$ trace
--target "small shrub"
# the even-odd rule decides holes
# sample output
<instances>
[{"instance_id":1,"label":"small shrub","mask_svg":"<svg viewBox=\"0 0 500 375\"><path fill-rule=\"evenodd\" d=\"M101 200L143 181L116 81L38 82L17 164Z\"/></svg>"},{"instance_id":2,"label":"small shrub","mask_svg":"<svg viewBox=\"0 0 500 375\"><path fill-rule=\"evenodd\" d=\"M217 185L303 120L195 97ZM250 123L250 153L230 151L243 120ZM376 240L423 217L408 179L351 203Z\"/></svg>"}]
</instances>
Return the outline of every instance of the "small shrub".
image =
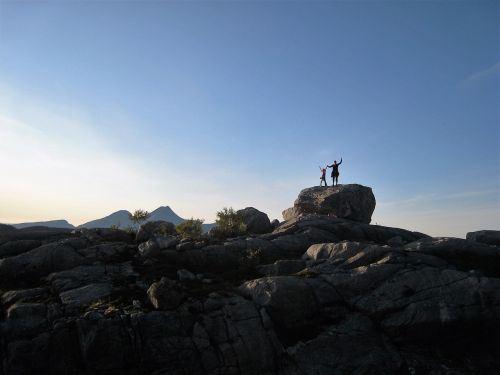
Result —
<instances>
[{"instance_id":1,"label":"small shrub","mask_svg":"<svg viewBox=\"0 0 500 375\"><path fill-rule=\"evenodd\" d=\"M182 239L187 239L192 240L200 238L202 234L202 225L204 220L191 218L186 220L182 223L176 226L176 230Z\"/></svg>"},{"instance_id":2,"label":"small shrub","mask_svg":"<svg viewBox=\"0 0 500 375\"><path fill-rule=\"evenodd\" d=\"M246 226L243 221L242 217L236 213L232 207L228 208L224 207L222 210L217 212L216 226L211 232L217 237L221 237L226 238L239 236L245 234L246 230Z\"/></svg>"},{"instance_id":3,"label":"small shrub","mask_svg":"<svg viewBox=\"0 0 500 375\"><path fill-rule=\"evenodd\" d=\"M150 217L150 213L148 211L140 209L136 210L135 210L133 214L129 214L129 219L136 225L140 225Z\"/></svg>"},{"instance_id":4,"label":"small shrub","mask_svg":"<svg viewBox=\"0 0 500 375\"><path fill-rule=\"evenodd\" d=\"M134 235L135 236L136 232L136 228L134 228L134 227L130 225L128 226L123 230L130 235Z\"/></svg>"}]
</instances>

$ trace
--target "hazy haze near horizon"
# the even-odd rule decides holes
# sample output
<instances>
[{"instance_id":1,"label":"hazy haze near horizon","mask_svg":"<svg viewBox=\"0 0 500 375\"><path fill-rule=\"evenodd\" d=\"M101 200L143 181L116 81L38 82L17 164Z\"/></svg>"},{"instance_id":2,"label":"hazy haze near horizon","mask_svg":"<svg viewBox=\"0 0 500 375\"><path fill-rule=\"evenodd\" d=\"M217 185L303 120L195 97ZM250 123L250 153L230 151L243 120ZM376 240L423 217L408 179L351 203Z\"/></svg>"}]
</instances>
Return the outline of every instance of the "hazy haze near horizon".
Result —
<instances>
[{"instance_id":1,"label":"hazy haze near horizon","mask_svg":"<svg viewBox=\"0 0 500 375\"><path fill-rule=\"evenodd\" d=\"M4 177L0 185L0 223L65 219L76 225L121 210L148 209L169 205L181 218L200 217L212 223L219 208L253 206L280 220L282 210L291 206L301 189L320 183L318 167L342 158L340 183L360 183L372 187L378 202L372 222L440 235L463 237L468 230L500 229L500 38L499 1L441 2L13 2L0 0L0 165Z\"/></svg>"}]
</instances>

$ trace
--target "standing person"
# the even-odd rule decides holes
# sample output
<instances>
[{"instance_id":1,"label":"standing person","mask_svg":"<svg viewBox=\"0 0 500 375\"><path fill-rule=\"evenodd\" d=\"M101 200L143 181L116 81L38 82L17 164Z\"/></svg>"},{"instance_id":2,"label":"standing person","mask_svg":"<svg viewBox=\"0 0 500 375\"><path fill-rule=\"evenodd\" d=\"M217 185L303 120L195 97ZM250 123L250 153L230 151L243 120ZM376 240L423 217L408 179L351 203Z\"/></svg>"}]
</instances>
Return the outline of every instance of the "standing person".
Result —
<instances>
[{"instance_id":1,"label":"standing person","mask_svg":"<svg viewBox=\"0 0 500 375\"><path fill-rule=\"evenodd\" d=\"M320 186L322 186L323 181L324 182L326 187L327 185L328 187L326 180L326 168L323 168L319 167L319 168L321 172L320 182Z\"/></svg>"},{"instance_id":2,"label":"standing person","mask_svg":"<svg viewBox=\"0 0 500 375\"><path fill-rule=\"evenodd\" d=\"M327 165L327 168L332 168L332 174L331 172L332 181L332 185L335 186L335 181L337 186L338 184L339 171L338 168L339 166L342 162L342 157L338 165L336 159L334 162L331 166Z\"/></svg>"}]
</instances>

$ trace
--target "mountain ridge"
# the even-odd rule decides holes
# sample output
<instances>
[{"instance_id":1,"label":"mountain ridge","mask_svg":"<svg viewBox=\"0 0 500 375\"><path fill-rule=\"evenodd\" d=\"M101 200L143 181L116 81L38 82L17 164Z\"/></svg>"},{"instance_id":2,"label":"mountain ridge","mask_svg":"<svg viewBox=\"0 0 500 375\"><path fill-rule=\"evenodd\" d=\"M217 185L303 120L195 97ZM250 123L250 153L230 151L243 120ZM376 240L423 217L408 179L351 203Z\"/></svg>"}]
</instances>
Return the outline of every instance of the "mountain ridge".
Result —
<instances>
[{"instance_id":1,"label":"mountain ridge","mask_svg":"<svg viewBox=\"0 0 500 375\"><path fill-rule=\"evenodd\" d=\"M130 227L137 228L138 226L129 219L130 212L127 210L121 209L101 218L95 219L76 226L73 225L64 219L53 220L34 222L28 222L13 224L8 224L19 230L20 229L38 226L43 226L51 228L65 228L76 229L85 228L89 229L94 228L104 228L117 227L121 229L126 229ZM146 221L156 221L161 220L170 222L176 225L180 224L186 220L175 213L170 206L161 206L150 212L150 215ZM202 224L203 231L205 232L211 229L216 224L210 223Z\"/></svg>"},{"instance_id":2,"label":"mountain ridge","mask_svg":"<svg viewBox=\"0 0 500 375\"><path fill-rule=\"evenodd\" d=\"M8 224L10 225L17 229L21 229L31 227L44 226L52 228L62 228L69 229L74 228L76 227L67 221L68 220L62 219L56 219L58 220L53 220L34 222L28 222L13 224Z\"/></svg>"}]
</instances>

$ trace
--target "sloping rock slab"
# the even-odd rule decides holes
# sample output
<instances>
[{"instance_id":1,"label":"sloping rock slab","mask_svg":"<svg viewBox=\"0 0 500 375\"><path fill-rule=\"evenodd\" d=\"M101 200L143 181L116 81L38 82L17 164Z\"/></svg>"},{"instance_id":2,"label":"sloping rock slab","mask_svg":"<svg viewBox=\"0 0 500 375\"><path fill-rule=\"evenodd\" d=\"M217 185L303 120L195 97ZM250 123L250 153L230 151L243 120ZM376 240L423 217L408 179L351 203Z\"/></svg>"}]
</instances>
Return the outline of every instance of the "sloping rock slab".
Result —
<instances>
[{"instance_id":1,"label":"sloping rock slab","mask_svg":"<svg viewBox=\"0 0 500 375\"><path fill-rule=\"evenodd\" d=\"M435 256L444 259L458 268L465 271L469 271L474 270L479 271L489 276L500 277L500 247L488 245L476 241L459 239L459 238L437 237L433 238L425 238L408 244L402 248L406 251L417 252Z\"/></svg>"},{"instance_id":2,"label":"sloping rock slab","mask_svg":"<svg viewBox=\"0 0 500 375\"><path fill-rule=\"evenodd\" d=\"M41 246L42 242L38 240L19 240L15 241L9 241L0 246L0 258L8 257L18 255L22 253L26 252L35 248Z\"/></svg>"},{"instance_id":3,"label":"sloping rock slab","mask_svg":"<svg viewBox=\"0 0 500 375\"><path fill-rule=\"evenodd\" d=\"M97 283L93 284L89 284L79 288L73 289L60 293L60 298L62 303L67 306L68 310L74 310L81 307L106 297L110 296L113 291L113 289L110 283Z\"/></svg>"},{"instance_id":4,"label":"sloping rock slab","mask_svg":"<svg viewBox=\"0 0 500 375\"><path fill-rule=\"evenodd\" d=\"M6 284L13 281L14 278L27 279L37 279L50 273L72 268L77 266L83 263L84 259L74 248L64 243L56 243L58 242L45 245L19 255L0 260L0 282Z\"/></svg>"}]
</instances>

